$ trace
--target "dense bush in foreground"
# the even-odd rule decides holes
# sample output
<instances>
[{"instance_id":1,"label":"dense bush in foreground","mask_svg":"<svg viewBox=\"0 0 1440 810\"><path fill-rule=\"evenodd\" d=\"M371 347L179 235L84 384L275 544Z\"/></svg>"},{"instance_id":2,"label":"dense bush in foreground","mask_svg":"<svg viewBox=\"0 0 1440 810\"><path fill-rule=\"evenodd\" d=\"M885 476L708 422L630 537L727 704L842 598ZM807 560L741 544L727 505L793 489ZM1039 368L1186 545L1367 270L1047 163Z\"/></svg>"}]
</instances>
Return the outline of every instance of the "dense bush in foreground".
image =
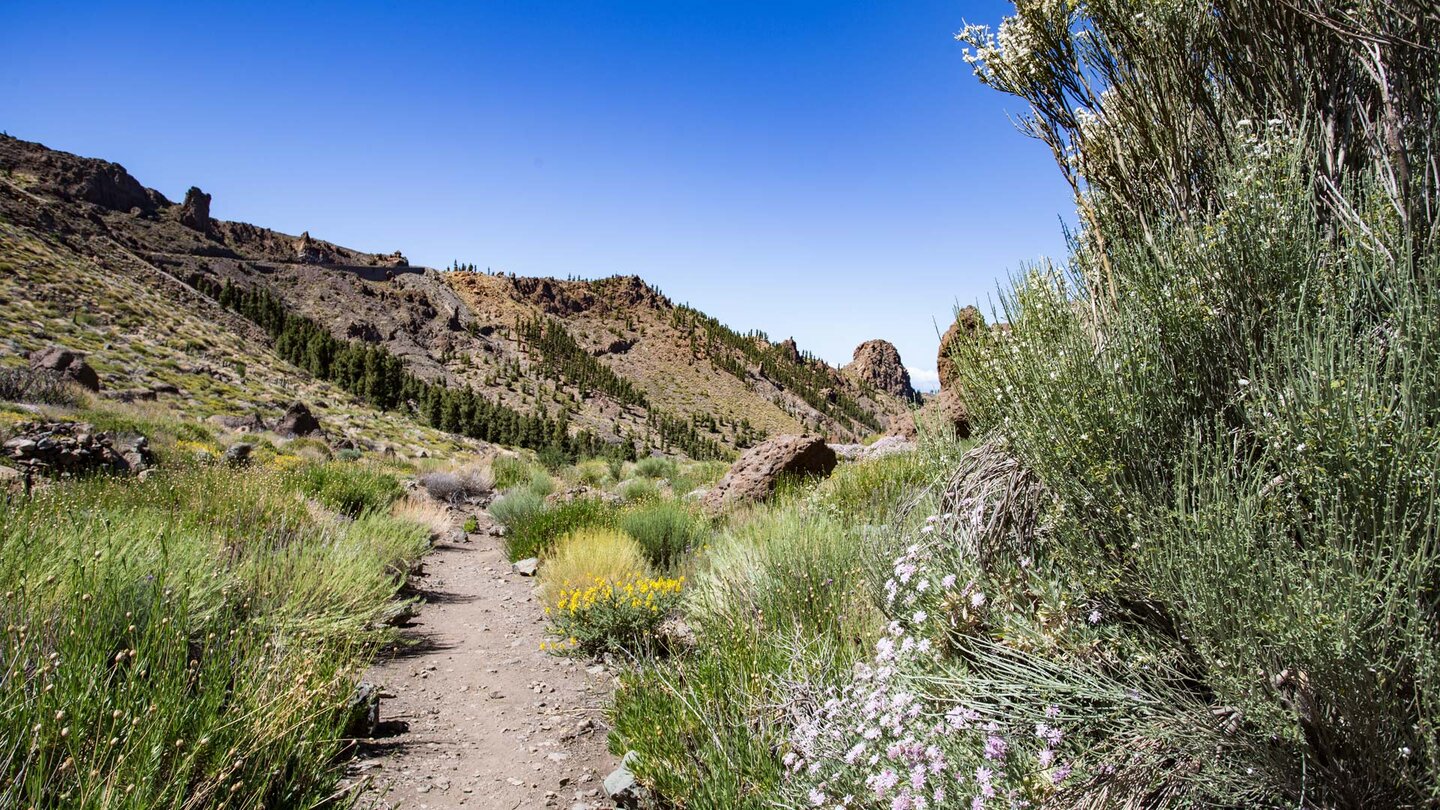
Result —
<instances>
[{"instance_id":1,"label":"dense bush in foreground","mask_svg":"<svg viewBox=\"0 0 1440 810\"><path fill-rule=\"evenodd\" d=\"M1440 56L1428 45L1440 30L1434 11L1419 3L1276 5L1206 2L1147 5L1094 0L1078 3L1021 2L999 33L965 30L981 79L1031 103L1030 130L1051 145L1077 190L1082 224L1068 269L1035 268L1001 298L1009 330L983 334L959 361L968 402L992 440L944 506L943 518L893 569L891 655L876 651L872 680L837 696L902 693L919 701L922 722L880 732L902 750L881 750L899 781L857 754L858 769L802 766L790 780L795 792L833 805L858 784L872 788L862 803L938 801L928 780L917 789L902 779L929 724L955 709L972 745L936 744L963 775L946 795L990 806L1021 800L1066 807L1426 807L1440 800L1440 638L1437 633L1436 431L1440 416L1440 291L1436 287ZM818 761L871 720L819 703L791 740Z\"/></svg>"},{"instance_id":2,"label":"dense bush in foreground","mask_svg":"<svg viewBox=\"0 0 1440 810\"><path fill-rule=\"evenodd\" d=\"M938 496L905 470L859 465L782 506L737 518L699 563L684 611L700 638L694 652L641 665L625 676L615 702L612 748L638 751L637 773L665 797L695 806L877 808L1435 807L1440 801L1440 545L1435 498L1440 479L1440 50L1440 20L1428 4L1167 2L1021 0L999 32L971 26L961 33L981 80L1030 104L1025 126L1051 148L1076 192L1080 222L1068 268L1036 267L1001 296L1007 329L981 333L958 357L962 393L985 435Z\"/></svg>"},{"instance_id":3,"label":"dense bush in foreground","mask_svg":"<svg viewBox=\"0 0 1440 810\"><path fill-rule=\"evenodd\" d=\"M5 631L0 661L0 803L6 807L178 808L199 806L314 807L331 795L338 777L333 760L340 749L355 678L366 664L377 629L409 566L427 547L427 531L372 509L353 522L326 516L296 498L296 488L314 479L273 472L204 467L167 472L148 481L94 479L56 485L31 499L0 500L0 626ZM377 490L371 481L337 487L332 469L322 491L357 493Z\"/></svg>"}]
</instances>

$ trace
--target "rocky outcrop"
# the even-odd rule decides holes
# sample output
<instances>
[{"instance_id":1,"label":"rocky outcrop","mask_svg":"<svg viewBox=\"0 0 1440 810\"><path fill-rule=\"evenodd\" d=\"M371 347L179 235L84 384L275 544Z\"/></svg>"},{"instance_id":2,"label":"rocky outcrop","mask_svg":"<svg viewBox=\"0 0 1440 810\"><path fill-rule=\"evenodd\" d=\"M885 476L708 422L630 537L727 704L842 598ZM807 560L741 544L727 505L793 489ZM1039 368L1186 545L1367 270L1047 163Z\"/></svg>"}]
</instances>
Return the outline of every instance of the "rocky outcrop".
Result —
<instances>
[{"instance_id":1,"label":"rocky outcrop","mask_svg":"<svg viewBox=\"0 0 1440 810\"><path fill-rule=\"evenodd\" d=\"M853 461L863 461L882 458L892 455L914 451L918 446L915 441L892 435L884 437L869 445L857 444L850 444L830 445L838 457Z\"/></svg>"},{"instance_id":2,"label":"rocky outcrop","mask_svg":"<svg viewBox=\"0 0 1440 810\"><path fill-rule=\"evenodd\" d=\"M256 433L265 431L267 427L262 419L256 413L242 416L214 415L208 420L228 430L245 433Z\"/></svg>"},{"instance_id":3,"label":"rocky outcrop","mask_svg":"<svg viewBox=\"0 0 1440 810\"><path fill-rule=\"evenodd\" d=\"M952 427L959 438L969 438L972 432L971 416L957 390L949 389L940 392L928 402L923 412L935 415L942 424Z\"/></svg>"},{"instance_id":4,"label":"rocky outcrop","mask_svg":"<svg viewBox=\"0 0 1440 810\"><path fill-rule=\"evenodd\" d=\"M312 239L306 230L294 241L293 248L295 261L306 264L325 265L336 264L337 256L332 247L325 243Z\"/></svg>"},{"instance_id":5,"label":"rocky outcrop","mask_svg":"<svg viewBox=\"0 0 1440 810\"><path fill-rule=\"evenodd\" d=\"M716 512L733 503L746 501L757 502L767 499L772 495L783 477L789 475L809 475L828 476L838 463L835 452L820 437L787 435L773 438L749 450L736 461L718 484L705 495L702 502L707 510Z\"/></svg>"},{"instance_id":6,"label":"rocky outcrop","mask_svg":"<svg viewBox=\"0 0 1440 810\"><path fill-rule=\"evenodd\" d=\"M783 356L792 363L797 364L801 363L803 358L799 350L798 345L793 338L789 338L777 344Z\"/></svg>"},{"instance_id":7,"label":"rocky outcrop","mask_svg":"<svg viewBox=\"0 0 1440 810\"><path fill-rule=\"evenodd\" d=\"M941 340L937 357L937 369L942 390L949 390L957 379L954 357L962 339L974 339L985 326L984 319L977 307L968 306L958 311L955 321L945 333Z\"/></svg>"},{"instance_id":8,"label":"rocky outcrop","mask_svg":"<svg viewBox=\"0 0 1440 810\"><path fill-rule=\"evenodd\" d=\"M152 466L153 459L145 436L121 436L110 433L97 433L91 424L72 422L33 422L21 424L18 433L3 443L3 455L16 467L50 477L69 477L94 472L137 473Z\"/></svg>"},{"instance_id":9,"label":"rocky outcrop","mask_svg":"<svg viewBox=\"0 0 1440 810\"><path fill-rule=\"evenodd\" d=\"M37 177L37 182L29 191L69 200L87 202L110 210L124 212L136 210L145 214L153 214L159 207L171 205L161 194L143 186L119 164L47 149L41 144L28 142L0 134L0 152L4 153L6 167Z\"/></svg>"},{"instance_id":10,"label":"rocky outcrop","mask_svg":"<svg viewBox=\"0 0 1440 810\"><path fill-rule=\"evenodd\" d=\"M297 401L290 406L274 430L278 434L289 437L300 437L316 434L322 431L320 423L305 404Z\"/></svg>"},{"instance_id":11,"label":"rocky outcrop","mask_svg":"<svg viewBox=\"0 0 1440 810\"><path fill-rule=\"evenodd\" d=\"M380 255L376 255L376 261L378 265L386 267L409 267L409 261L398 249L390 254Z\"/></svg>"},{"instance_id":12,"label":"rocky outcrop","mask_svg":"<svg viewBox=\"0 0 1440 810\"><path fill-rule=\"evenodd\" d=\"M855 349L852 362L844 367L852 376L896 397L912 401L916 399L916 393L912 386L910 377L895 346L888 341L876 339L864 342Z\"/></svg>"},{"instance_id":13,"label":"rocky outcrop","mask_svg":"<svg viewBox=\"0 0 1440 810\"><path fill-rule=\"evenodd\" d=\"M634 345L633 341L620 338L611 341L609 344L595 348L591 353L594 356L603 356L609 354L622 354L628 352Z\"/></svg>"},{"instance_id":14,"label":"rocky outcrop","mask_svg":"<svg viewBox=\"0 0 1440 810\"><path fill-rule=\"evenodd\" d=\"M210 232L212 225L210 214L211 195L205 193L197 187L191 186L180 206L179 221L187 227L203 233Z\"/></svg>"},{"instance_id":15,"label":"rocky outcrop","mask_svg":"<svg viewBox=\"0 0 1440 810\"><path fill-rule=\"evenodd\" d=\"M29 363L31 369L56 375L76 383L93 392L99 392L101 385L98 375L88 364L83 353L77 352L58 346L52 346L30 354Z\"/></svg>"},{"instance_id":16,"label":"rocky outcrop","mask_svg":"<svg viewBox=\"0 0 1440 810\"><path fill-rule=\"evenodd\" d=\"M890 417L887 424L887 435L908 439L915 439L918 434L915 418L915 412L908 410Z\"/></svg>"},{"instance_id":17,"label":"rocky outcrop","mask_svg":"<svg viewBox=\"0 0 1440 810\"><path fill-rule=\"evenodd\" d=\"M956 354L965 342L975 340L986 327L983 316L975 306L967 306L957 312L956 320L942 337L937 358L937 370L942 390L926 404L924 411L937 417L941 423L952 427L960 438L968 438L972 433L971 416L960 393L958 374L955 363Z\"/></svg>"}]
</instances>

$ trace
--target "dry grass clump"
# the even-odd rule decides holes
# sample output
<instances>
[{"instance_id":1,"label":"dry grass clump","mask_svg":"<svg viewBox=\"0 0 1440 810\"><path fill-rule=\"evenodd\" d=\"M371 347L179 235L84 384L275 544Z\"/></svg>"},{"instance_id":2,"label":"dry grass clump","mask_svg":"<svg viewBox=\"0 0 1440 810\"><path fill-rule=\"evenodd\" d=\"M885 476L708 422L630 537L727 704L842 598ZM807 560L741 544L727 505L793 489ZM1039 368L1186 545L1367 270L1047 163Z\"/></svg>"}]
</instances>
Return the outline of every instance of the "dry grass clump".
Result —
<instances>
[{"instance_id":1,"label":"dry grass clump","mask_svg":"<svg viewBox=\"0 0 1440 810\"><path fill-rule=\"evenodd\" d=\"M420 483L431 496L437 500L453 503L480 499L494 490L494 480L489 470L475 465L468 465L451 471L438 471L426 473L420 477Z\"/></svg>"},{"instance_id":2,"label":"dry grass clump","mask_svg":"<svg viewBox=\"0 0 1440 810\"><path fill-rule=\"evenodd\" d=\"M553 602L564 589L587 584L597 579L616 582L645 575L649 570L644 553L636 540L623 532L608 528L586 527L563 536L544 559L539 572L539 582L542 594L547 603Z\"/></svg>"},{"instance_id":3,"label":"dry grass clump","mask_svg":"<svg viewBox=\"0 0 1440 810\"><path fill-rule=\"evenodd\" d=\"M441 534L451 527L449 512L445 506L432 499L411 494L396 501L391 508L391 515L398 519L418 524L429 528L432 534Z\"/></svg>"}]
</instances>

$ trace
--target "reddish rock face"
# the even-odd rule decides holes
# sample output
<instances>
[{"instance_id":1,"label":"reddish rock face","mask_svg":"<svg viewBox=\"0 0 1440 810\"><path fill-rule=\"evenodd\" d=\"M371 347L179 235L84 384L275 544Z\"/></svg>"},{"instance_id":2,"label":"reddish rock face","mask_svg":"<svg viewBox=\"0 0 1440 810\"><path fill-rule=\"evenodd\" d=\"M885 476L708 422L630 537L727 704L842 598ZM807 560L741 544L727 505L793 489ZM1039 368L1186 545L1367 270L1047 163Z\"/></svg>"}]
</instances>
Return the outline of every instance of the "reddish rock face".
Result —
<instances>
[{"instance_id":1,"label":"reddish rock face","mask_svg":"<svg viewBox=\"0 0 1440 810\"><path fill-rule=\"evenodd\" d=\"M907 400L914 400L916 396L909 375L895 346L884 340L872 340L861 344L855 350L852 363L845 367L855 378L873 385L877 389Z\"/></svg>"},{"instance_id":2,"label":"reddish rock face","mask_svg":"<svg viewBox=\"0 0 1440 810\"><path fill-rule=\"evenodd\" d=\"M180 222L190 228L207 234L211 228L210 206L212 197L202 191L197 187L192 186L187 192L181 207L179 215Z\"/></svg>"},{"instance_id":3,"label":"reddish rock face","mask_svg":"<svg viewBox=\"0 0 1440 810\"><path fill-rule=\"evenodd\" d=\"M788 435L773 438L747 451L731 468L716 486L705 495L703 505L712 512L716 512L733 503L746 501L755 502L762 501L772 496L783 475L811 475L828 476L838 463L836 453L820 437Z\"/></svg>"},{"instance_id":4,"label":"reddish rock face","mask_svg":"<svg viewBox=\"0 0 1440 810\"><path fill-rule=\"evenodd\" d=\"M937 368L942 391L951 389L957 375L953 358L962 338L975 338L985 326L983 316L975 306L968 306L958 311L956 320L942 337L937 358Z\"/></svg>"}]
</instances>

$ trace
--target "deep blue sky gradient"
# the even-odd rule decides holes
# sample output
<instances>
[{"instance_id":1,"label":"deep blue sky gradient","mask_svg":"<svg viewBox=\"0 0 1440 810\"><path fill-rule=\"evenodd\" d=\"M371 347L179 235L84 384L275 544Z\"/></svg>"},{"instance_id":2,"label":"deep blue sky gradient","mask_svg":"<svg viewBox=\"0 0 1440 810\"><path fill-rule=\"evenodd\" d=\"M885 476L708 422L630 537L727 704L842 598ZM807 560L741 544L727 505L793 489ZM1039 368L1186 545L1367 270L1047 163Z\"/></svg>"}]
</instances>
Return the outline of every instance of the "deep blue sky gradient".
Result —
<instances>
[{"instance_id":1,"label":"deep blue sky gradient","mask_svg":"<svg viewBox=\"0 0 1440 810\"><path fill-rule=\"evenodd\" d=\"M881 336L895 342L920 384L933 380L937 321L943 330L956 303L988 302L1006 274L1043 255L1063 255L1061 220L1072 218L1069 195L1043 146L1016 133L1008 117L1023 108L975 81L953 36L965 21L997 23L1009 4L950 0L729 0L273 3L121 3L9 0L0 5L0 128L20 137L122 163L143 182L177 200L192 183L214 194L213 214L374 251L402 250L415 263L447 267L452 259L525 275L585 276L634 273L739 329L760 328L842 364L862 340Z\"/></svg>"}]
</instances>

